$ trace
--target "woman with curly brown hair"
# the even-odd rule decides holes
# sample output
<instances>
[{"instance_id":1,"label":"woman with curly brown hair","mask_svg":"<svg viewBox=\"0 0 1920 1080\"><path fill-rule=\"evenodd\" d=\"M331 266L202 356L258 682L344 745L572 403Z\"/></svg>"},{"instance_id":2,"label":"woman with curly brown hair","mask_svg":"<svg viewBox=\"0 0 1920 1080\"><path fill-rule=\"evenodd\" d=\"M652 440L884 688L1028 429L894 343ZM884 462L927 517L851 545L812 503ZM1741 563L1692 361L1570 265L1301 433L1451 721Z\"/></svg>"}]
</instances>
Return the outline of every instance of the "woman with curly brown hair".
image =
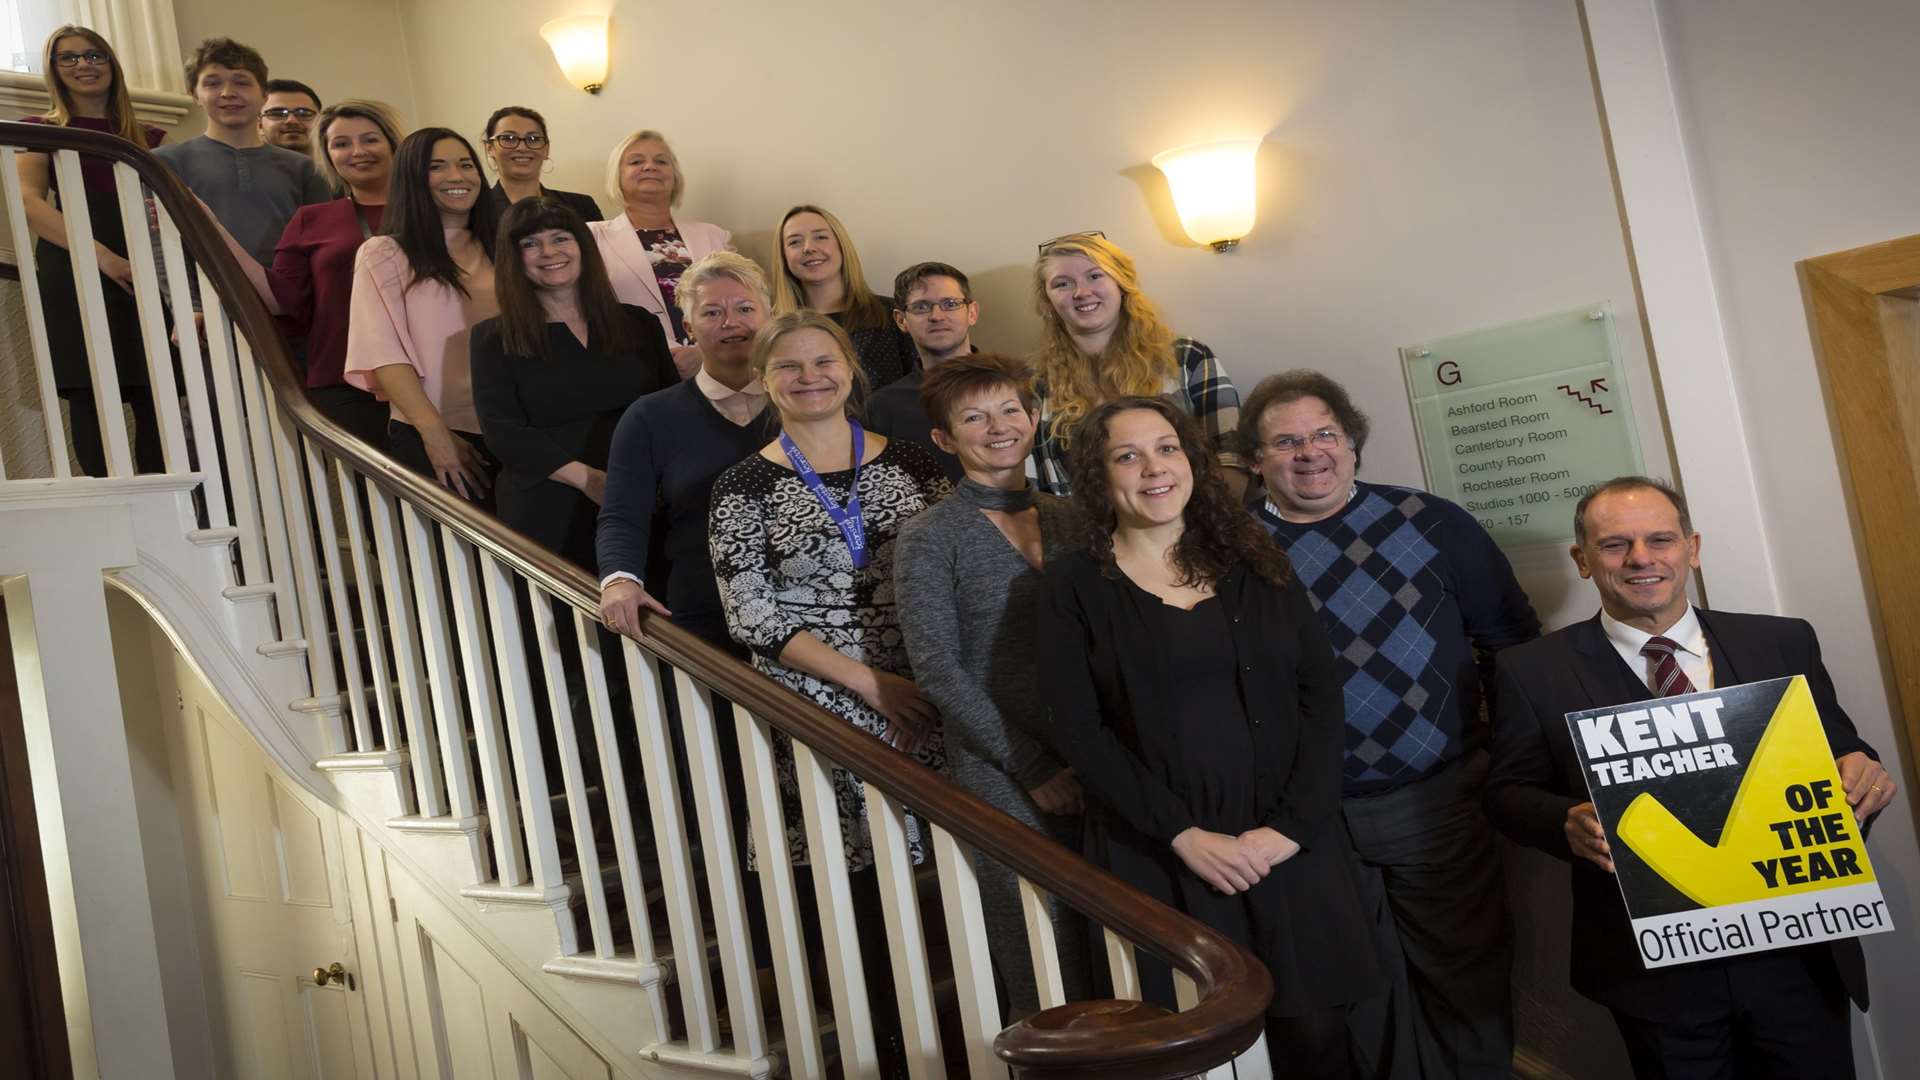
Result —
<instances>
[{"instance_id":1,"label":"woman with curly brown hair","mask_svg":"<svg viewBox=\"0 0 1920 1080\"><path fill-rule=\"evenodd\" d=\"M1039 634L1047 710L1041 735L1079 776L1088 808L1085 855L1131 884L1219 930L1265 961L1275 984L1267 1025L1270 1053L1292 1076L1335 1077L1375 1072L1380 1062L1370 1046L1350 1045L1349 1010L1387 987L1361 907L1355 862L1339 815L1342 693L1326 637L1285 555L1236 504L1192 418L1164 397L1128 397L1094 407L1074 433L1069 465L1089 550L1053 560ZM1142 988L1147 999L1174 1004L1166 967L1141 954Z\"/></svg>"}]
</instances>

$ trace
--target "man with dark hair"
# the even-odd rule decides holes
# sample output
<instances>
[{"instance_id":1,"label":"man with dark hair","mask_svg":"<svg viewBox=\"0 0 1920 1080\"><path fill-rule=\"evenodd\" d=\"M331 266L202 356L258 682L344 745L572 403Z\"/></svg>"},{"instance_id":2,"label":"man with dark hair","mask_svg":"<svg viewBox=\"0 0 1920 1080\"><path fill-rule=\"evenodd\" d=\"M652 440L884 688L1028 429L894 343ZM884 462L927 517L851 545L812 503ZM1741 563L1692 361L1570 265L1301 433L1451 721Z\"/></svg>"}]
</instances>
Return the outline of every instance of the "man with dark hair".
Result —
<instances>
[{"instance_id":1,"label":"man with dark hair","mask_svg":"<svg viewBox=\"0 0 1920 1080\"><path fill-rule=\"evenodd\" d=\"M1847 999L1868 1007L1862 946L1851 938L1650 969L1644 968L1617 882L1611 851L1589 795L1564 717L1570 712L1804 674L1832 750L1851 813L1863 825L1890 802L1897 787L1841 708L1811 625L1797 619L1696 609L1687 598L1687 580L1700 566L1701 537L1692 530L1684 499L1668 485L1643 477L1621 477L1600 486L1576 507L1572 556L1580 576L1594 582L1601 606L1597 616L1500 654L1486 806L1495 825L1512 838L1572 864L1571 982L1575 991L1612 1010L1638 1078L1853 1076Z\"/></svg>"},{"instance_id":2,"label":"man with dark hair","mask_svg":"<svg viewBox=\"0 0 1920 1080\"><path fill-rule=\"evenodd\" d=\"M226 38L203 40L186 66L190 90L208 119L202 136L164 145L154 151L213 212L217 219L262 267L270 266L285 225L300 206L330 200L333 195L311 157L263 142L260 120L267 80L266 62L257 51Z\"/></svg>"},{"instance_id":3,"label":"man with dark hair","mask_svg":"<svg viewBox=\"0 0 1920 1080\"><path fill-rule=\"evenodd\" d=\"M266 98L260 121L260 129L264 142L310 156L313 149L311 134L313 124L322 109L321 99L311 87L299 81L290 79L270 79L265 84Z\"/></svg>"},{"instance_id":4,"label":"man with dark hair","mask_svg":"<svg viewBox=\"0 0 1920 1080\"><path fill-rule=\"evenodd\" d=\"M1343 386L1320 372L1301 370L1268 377L1248 396L1239 416L1240 441L1265 482L1268 498L1254 511L1288 553L1331 641L1343 682L1346 718L1342 809L1394 982L1389 1015L1355 1014L1363 1041L1391 1023L1398 1058L1417 1052L1417 1069L1427 1077L1508 1077L1513 1045L1510 981L1512 934L1497 846L1480 804L1486 769L1481 701L1493 653L1537 637L1541 627L1504 554L1472 516L1452 502L1417 489L1359 482L1356 477L1370 425ZM1393 1075L1416 1067L1414 1061L1394 1060Z\"/></svg>"},{"instance_id":5,"label":"man with dark hair","mask_svg":"<svg viewBox=\"0 0 1920 1080\"><path fill-rule=\"evenodd\" d=\"M936 445L931 435L935 425L921 404L920 391L925 373L946 360L976 352L969 335L979 316L966 275L949 264L929 261L910 266L895 278L895 324L913 340L920 363L914 371L877 391L866 406L868 427L891 438L905 438L934 450L950 480L956 483L965 475L957 458Z\"/></svg>"}]
</instances>

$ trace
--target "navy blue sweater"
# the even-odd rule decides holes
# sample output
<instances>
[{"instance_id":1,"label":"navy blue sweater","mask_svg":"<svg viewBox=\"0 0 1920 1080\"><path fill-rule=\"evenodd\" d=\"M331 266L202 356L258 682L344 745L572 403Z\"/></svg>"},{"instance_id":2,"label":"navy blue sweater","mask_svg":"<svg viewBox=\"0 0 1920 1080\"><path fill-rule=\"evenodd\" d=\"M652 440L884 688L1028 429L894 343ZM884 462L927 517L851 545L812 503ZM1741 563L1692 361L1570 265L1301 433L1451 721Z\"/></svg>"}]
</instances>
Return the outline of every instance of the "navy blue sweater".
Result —
<instances>
[{"instance_id":1,"label":"navy blue sweater","mask_svg":"<svg viewBox=\"0 0 1920 1080\"><path fill-rule=\"evenodd\" d=\"M1539 637L1540 624L1505 555L1473 517L1449 500L1415 489L1358 482L1353 499L1331 518L1304 524L1283 521L1265 504L1255 514L1287 551L1331 641L1344 688L1346 727L1343 792L1347 795L1374 793L1424 778L1483 742L1479 727L1483 680L1490 686L1493 652Z\"/></svg>"},{"instance_id":2,"label":"navy blue sweater","mask_svg":"<svg viewBox=\"0 0 1920 1080\"><path fill-rule=\"evenodd\" d=\"M596 550L600 578L622 570L646 581L649 590L673 612L673 622L730 649L738 649L730 640L715 581L708 544L708 515L711 490L718 475L772 441L778 435L773 410L765 409L757 421L740 427L720 414L691 378L641 398L628 408L615 429L608 462L605 501L597 521ZM665 526L663 551L669 568L665 595L660 594L661 581L647 579L649 554L656 523Z\"/></svg>"}]
</instances>

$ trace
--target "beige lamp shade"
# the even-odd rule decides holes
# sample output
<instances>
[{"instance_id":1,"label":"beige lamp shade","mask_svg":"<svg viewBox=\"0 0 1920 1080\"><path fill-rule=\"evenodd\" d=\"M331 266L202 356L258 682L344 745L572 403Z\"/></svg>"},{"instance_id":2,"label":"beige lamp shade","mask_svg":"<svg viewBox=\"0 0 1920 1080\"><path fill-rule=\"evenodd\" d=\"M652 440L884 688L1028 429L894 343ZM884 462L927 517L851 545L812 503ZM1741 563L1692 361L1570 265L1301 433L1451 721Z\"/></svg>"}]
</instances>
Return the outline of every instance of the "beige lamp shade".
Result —
<instances>
[{"instance_id":1,"label":"beige lamp shade","mask_svg":"<svg viewBox=\"0 0 1920 1080\"><path fill-rule=\"evenodd\" d=\"M1193 145L1156 154L1151 163L1165 174L1184 230L1196 242L1209 245L1216 251L1230 250L1252 229L1255 221L1255 158L1261 139L1237 139Z\"/></svg>"},{"instance_id":2,"label":"beige lamp shade","mask_svg":"<svg viewBox=\"0 0 1920 1080\"><path fill-rule=\"evenodd\" d=\"M598 93L604 84L609 71L608 20L607 15L578 15L553 20L543 25L539 32L551 49L566 79L571 83L590 93Z\"/></svg>"}]
</instances>

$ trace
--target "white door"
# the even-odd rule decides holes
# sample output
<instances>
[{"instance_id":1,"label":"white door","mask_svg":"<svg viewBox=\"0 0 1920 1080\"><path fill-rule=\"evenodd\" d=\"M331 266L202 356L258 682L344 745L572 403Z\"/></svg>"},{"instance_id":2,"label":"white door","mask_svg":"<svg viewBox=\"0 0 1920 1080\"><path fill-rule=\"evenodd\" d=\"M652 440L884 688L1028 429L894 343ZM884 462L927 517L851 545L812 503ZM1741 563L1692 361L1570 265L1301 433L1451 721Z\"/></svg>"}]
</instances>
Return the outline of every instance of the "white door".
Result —
<instances>
[{"instance_id":1,"label":"white door","mask_svg":"<svg viewBox=\"0 0 1920 1080\"><path fill-rule=\"evenodd\" d=\"M201 947L216 1060L234 1080L373 1080L372 1054L335 811L292 783L227 708L160 635L155 635L155 672L163 694L172 697L178 709L163 709L183 837L201 898ZM316 982L315 970L339 963L348 979Z\"/></svg>"}]
</instances>

